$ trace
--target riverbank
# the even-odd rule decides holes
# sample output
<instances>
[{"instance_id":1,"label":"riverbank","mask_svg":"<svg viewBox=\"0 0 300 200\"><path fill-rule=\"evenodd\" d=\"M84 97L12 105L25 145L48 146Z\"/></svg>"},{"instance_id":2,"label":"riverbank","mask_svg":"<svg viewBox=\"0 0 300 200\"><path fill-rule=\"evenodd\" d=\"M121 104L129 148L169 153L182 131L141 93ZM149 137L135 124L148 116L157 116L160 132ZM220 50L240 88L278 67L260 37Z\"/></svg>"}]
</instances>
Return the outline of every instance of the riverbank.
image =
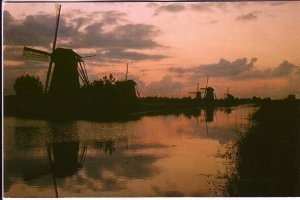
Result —
<instances>
[{"instance_id":1,"label":"riverbank","mask_svg":"<svg viewBox=\"0 0 300 200\"><path fill-rule=\"evenodd\" d=\"M68 104L63 101L53 101L44 95L22 99L14 95L4 97L4 116L14 116L23 118L59 120L72 120L81 119L107 121L122 120L120 121L127 120L136 119L137 116L142 116L147 115L187 113L189 115L197 115L200 109L205 109L210 113L211 110L224 107L228 108L246 104L258 104L265 103L267 100L239 99L229 102L223 99L217 99L212 102L205 102L202 98L202 100L193 99L189 97L179 98L157 97L127 98L114 98L110 95L91 97L88 95L82 95Z\"/></svg>"},{"instance_id":2,"label":"riverbank","mask_svg":"<svg viewBox=\"0 0 300 200\"><path fill-rule=\"evenodd\" d=\"M228 196L258 197L261 196L275 197L300 196L300 103L297 101L282 101L280 102L272 102L262 105L260 109L253 115L253 126L247 131L242 136L237 142L235 148L236 153L234 159L236 172L232 173L228 180L227 189Z\"/></svg>"}]
</instances>

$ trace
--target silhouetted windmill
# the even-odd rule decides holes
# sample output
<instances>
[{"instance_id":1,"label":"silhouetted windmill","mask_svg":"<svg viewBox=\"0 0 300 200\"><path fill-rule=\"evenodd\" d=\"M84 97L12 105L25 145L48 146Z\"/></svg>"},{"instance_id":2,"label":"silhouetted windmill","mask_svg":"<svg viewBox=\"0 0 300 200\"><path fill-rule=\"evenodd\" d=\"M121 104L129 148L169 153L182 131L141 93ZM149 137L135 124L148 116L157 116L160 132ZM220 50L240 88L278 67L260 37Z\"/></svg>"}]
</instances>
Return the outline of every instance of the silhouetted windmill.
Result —
<instances>
[{"instance_id":1,"label":"silhouetted windmill","mask_svg":"<svg viewBox=\"0 0 300 200\"><path fill-rule=\"evenodd\" d=\"M235 97L229 93L229 87L227 89L227 93L223 95L225 95L224 100L225 98L225 104L226 106L230 106L233 105L234 101L235 101Z\"/></svg>"},{"instance_id":2,"label":"silhouetted windmill","mask_svg":"<svg viewBox=\"0 0 300 200\"><path fill-rule=\"evenodd\" d=\"M130 63L133 63L131 62L127 62L126 65L125 81L124 83L127 84L127 87L124 87L128 89L125 89L127 94L130 94L139 98L140 98L139 88L138 87L137 83L132 80L128 80L129 66Z\"/></svg>"},{"instance_id":3,"label":"silhouetted windmill","mask_svg":"<svg viewBox=\"0 0 300 200\"><path fill-rule=\"evenodd\" d=\"M229 86L227 89L227 93L223 95L225 95L225 100L229 101L233 101L234 100L234 96L233 95L229 93Z\"/></svg>"},{"instance_id":4,"label":"silhouetted windmill","mask_svg":"<svg viewBox=\"0 0 300 200\"><path fill-rule=\"evenodd\" d=\"M195 92L188 92L191 94L195 94L196 95L195 99L199 99L199 101L202 97L201 98L201 93L199 87L199 81L197 84L197 88Z\"/></svg>"},{"instance_id":5,"label":"silhouetted windmill","mask_svg":"<svg viewBox=\"0 0 300 200\"><path fill-rule=\"evenodd\" d=\"M58 31L60 15L61 5L56 5L57 14L55 31L54 40L51 53L27 47L24 47L23 56L25 58L49 62L49 66L44 90L44 93L52 93L58 96L59 95L67 96L70 94L72 94L80 88L79 77L84 85L88 85L89 83L88 77L83 58L71 49L61 48L56 48L57 35ZM51 69L54 62L54 70ZM85 57L90 57L89 55Z\"/></svg>"},{"instance_id":6,"label":"silhouetted windmill","mask_svg":"<svg viewBox=\"0 0 300 200\"><path fill-rule=\"evenodd\" d=\"M209 76L207 76L206 87L204 88L199 88L203 91L204 95L204 100L207 102L213 102L216 98L216 96L214 92L214 88L210 87L208 87L208 84Z\"/></svg>"}]
</instances>

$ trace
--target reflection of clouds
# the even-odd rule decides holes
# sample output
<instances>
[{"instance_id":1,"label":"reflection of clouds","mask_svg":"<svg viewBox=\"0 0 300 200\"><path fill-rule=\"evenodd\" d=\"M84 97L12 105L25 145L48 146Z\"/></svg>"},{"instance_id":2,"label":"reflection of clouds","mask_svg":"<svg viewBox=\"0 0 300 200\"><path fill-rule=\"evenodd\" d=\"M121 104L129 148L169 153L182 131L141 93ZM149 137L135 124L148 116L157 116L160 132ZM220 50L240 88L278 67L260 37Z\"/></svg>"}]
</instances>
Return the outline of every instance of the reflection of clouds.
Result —
<instances>
[{"instance_id":1,"label":"reflection of clouds","mask_svg":"<svg viewBox=\"0 0 300 200\"><path fill-rule=\"evenodd\" d=\"M200 179L194 178L195 174L204 173L214 173L214 158L206 157L214 154L215 145L224 145L236 136L236 121L245 127L247 114L253 112L253 107L240 107L232 109L231 113L216 109L213 122L207 123L208 129L208 134L206 130L205 116L198 111L193 114L189 113L188 117L183 114L156 116L146 116L137 121L105 123L98 122L80 121L73 123L63 123L63 124L24 120L17 121L11 130L4 134L10 134L9 141L5 141L5 144L18 144L19 149L13 148L10 152L4 163L5 174L4 179L4 185L5 193L11 194L12 188L16 188L17 180L24 185L24 190L30 190L35 187L48 191L49 196L54 196L54 189L49 162L47 157L46 142L80 143L80 150L85 144L87 148L87 156L83 165L76 173L64 178L57 178L58 189L61 196L109 196L126 194L127 196L136 191L131 195L164 196L184 196L188 194L192 196L204 196L209 194ZM105 153L105 145L112 150L112 154ZM186 182L191 183L191 189L185 189ZM31 138L35 132L37 137L31 141ZM210 168L199 166L203 163ZM144 186L138 191L140 185ZM166 184L174 184L174 187ZM203 185L204 188L198 187Z\"/></svg>"},{"instance_id":2,"label":"reflection of clouds","mask_svg":"<svg viewBox=\"0 0 300 200\"><path fill-rule=\"evenodd\" d=\"M154 132L162 133L166 135L171 138L176 137L188 137L204 139L210 139L217 140L220 144L224 144L235 138L237 133L236 126L241 127L241 116L242 118L242 126L248 123L248 119L246 119L253 108L244 107L239 109L233 109L231 113L225 113L221 110L217 110L214 114L214 120L208 123L206 128L205 117L203 114L199 116L195 115L189 118L182 115L176 116L172 115L164 116L158 116L154 118L150 117L143 117L140 127L140 131L147 133L156 133Z\"/></svg>"},{"instance_id":3,"label":"reflection of clouds","mask_svg":"<svg viewBox=\"0 0 300 200\"><path fill-rule=\"evenodd\" d=\"M44 141L44 136L40 129L37 127L30 127L19 126L15 127L15 148L18 150L31 150L33 149L40 148Z\"/></svg>"},{"instance_id":4,"label":"reflection of clouds","mask_svg":"<svg viewBox=\"0 0 300 200\"><path fill-rule=\"evenodd\" d=\"M106 177L101 173L105 171L110 171L114 173L118 177L125 177L129 179L140 179L152 176L158 171L152 164L161 157L150 155L141 155L143 154L135 155L127 155L123 153L116 153L111 156L90 157L86 159L86 162L84 167L86 171L88 177L92 177L95 179L102 179Z\"/></svg>"},{"instance_id":5,"label":"reflection of clouds","mask_svg":"<svg viewBox=\"0 0 300 200\"><path fill-rule=\"evenodd\" d=\"M163 191L157 187L152 187L154 192L155 192L155 195L153 196L169 197L183 197L184 195L184 194L180 192L175 190L169 191Z\"/></svg>"},{"instance_id":6,"label":"reflection of clouds","mask_svg":"<svg viewBox=\"0 0 300 200\"><path fill-rule=\"evenodd\" d=\"M77 173L70 177L62 178L57 178L58 188L64 188L64 190L75 192L85 191L87 188L94 191L114 191L122 189L125 187L129 180L136 179L144 179L157 174L159 170L152 164L162 157L157 156L139 154L128 155L124 152L117 152L110 156L103 154L87 157L83 168ZM15 180L22 176L25 181L26 185L33 187L38 186L42 188L50 188L54 187L53 184L51 171L49 163L45 154L45 158L19 159L13 159L5 161L5 170L4 187L6 192L15 184Z\"/></svg>"},{"instance_id":7,"label":"reflection of clouds","mask_svg":"<svg viewBox=\"0 0 300 200\"><path fill-rule=\"evenodd\" d=\"M168 147L170 146L166 145L157 143L155 144L131 144L129 147L130 150L135 150L150 149L159 149Z\"/></svg>"},{"instance_id":8,"label":"reflection of clouds","mask_svg":"<svg viewBox=\"0 0 300 200\"><path fill-rule=\"evenodd\" d=\"M10 188L13 184L14 185L16 180L21 179L26 180L26 185L31 186L36 186L45 187L52 186L53 183L52 183L50 167L49 162L46 157L44 158L24 158L4 160L4 170L5 174L4 179L4 191L7 192ZM36 175L38 175L37 177L33 179L29 179L29 177L32 177Z\"/></svg>"}]
</instances>

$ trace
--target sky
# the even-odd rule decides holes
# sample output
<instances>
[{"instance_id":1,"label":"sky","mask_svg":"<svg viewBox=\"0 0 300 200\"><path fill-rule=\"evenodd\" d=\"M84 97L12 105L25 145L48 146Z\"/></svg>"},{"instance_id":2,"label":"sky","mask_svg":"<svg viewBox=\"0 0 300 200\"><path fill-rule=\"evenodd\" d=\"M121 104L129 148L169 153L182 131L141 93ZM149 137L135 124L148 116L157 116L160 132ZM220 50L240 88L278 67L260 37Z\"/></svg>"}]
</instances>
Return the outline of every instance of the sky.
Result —
<instances>
[{"instance_id":1,"label":"sky","mask_svg":"<svg viewBox=\"0 0 300 200\"><path fill-rule=\"evenodd\" d=\"M119 80L125 80L126 63L129 63L129 78L137 82L141 96L194 97L189 92L196 91L198 81L201 87L205 87L208 75L208 86L214 87L217 98L223 98L228 89L231 94L240 98L252 98L253 96L277 98L284 98L293 93L300 99L300 2L272 2L261 1L257 2L104 2L62 2L61 14L58 33L57 47L70 48L82 56L93 55L97 56L84 59L90 82L97 80L106 75L112 74ZM31 47L51 52L54 36L56 15L55 4L50 2L40 3L22 3L4 2L2 11L3 27L3 47L4 95L14 94L13 85L16 78L22 75L27 74L38 76L44 85L49 64L45 62L23 59L22 55L24 46Z\"/></svg>"}]
</instances>

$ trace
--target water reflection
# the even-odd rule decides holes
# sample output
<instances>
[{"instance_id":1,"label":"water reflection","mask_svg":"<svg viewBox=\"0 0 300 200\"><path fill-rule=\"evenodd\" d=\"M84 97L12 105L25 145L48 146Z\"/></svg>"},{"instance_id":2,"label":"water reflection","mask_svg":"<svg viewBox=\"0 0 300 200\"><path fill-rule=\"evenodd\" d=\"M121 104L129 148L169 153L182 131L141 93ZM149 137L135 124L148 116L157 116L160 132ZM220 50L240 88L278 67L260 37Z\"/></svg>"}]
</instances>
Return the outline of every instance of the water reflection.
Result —
<instances>
[{"instance_id":1,"label":"water reflection","mask_svg":"<svg viewBox=\"0 0 300 200\"><path fill-rule=\"evenodd\" d=\"M213 108L208 108L177 115L146 116L137 121L104 123L100 122L78 121L66 123L56 123L38 120L30 120L11 118L5 118L5 138L4 181L6 197L83 197L156 196L222 196L221 190L215 191L215 187L212 183L224 184L223 179L217 178L218 174L225 171L228 167L223 158L216 156L237 134L235 117L228 118L226 113L222 110L217 110ZM252 108L235 108L230 115L238 116L242 113L253 112ZM247 123L246 119L242 119L243 127Z\"/></svg>"},{"instance_id":2,"label":"water reflection","mask_svg":"<svg viewBox=\"0 0 300 200\"><path fill-rule=\"evenodd\" d=\"M115 142L113 140L101 141L102 140L98 141L100 140L93 142L93 144L94 148L99 149L103 149L104 153L108 153L108 154L112 155L112 153L116 150L115 146Z\"/></svg>"},{"instance_id":3,"label":"water reflection","mask_svg":"<svg viewBox=\"0 0 300 200\"><path fill-rule=\"evenodd\" d=\"M212 122L214 119L215 110L214 106L206 106L205 109L205 114L206 120L205 118L206 122Z\"/></svg>"}]
</instances>

